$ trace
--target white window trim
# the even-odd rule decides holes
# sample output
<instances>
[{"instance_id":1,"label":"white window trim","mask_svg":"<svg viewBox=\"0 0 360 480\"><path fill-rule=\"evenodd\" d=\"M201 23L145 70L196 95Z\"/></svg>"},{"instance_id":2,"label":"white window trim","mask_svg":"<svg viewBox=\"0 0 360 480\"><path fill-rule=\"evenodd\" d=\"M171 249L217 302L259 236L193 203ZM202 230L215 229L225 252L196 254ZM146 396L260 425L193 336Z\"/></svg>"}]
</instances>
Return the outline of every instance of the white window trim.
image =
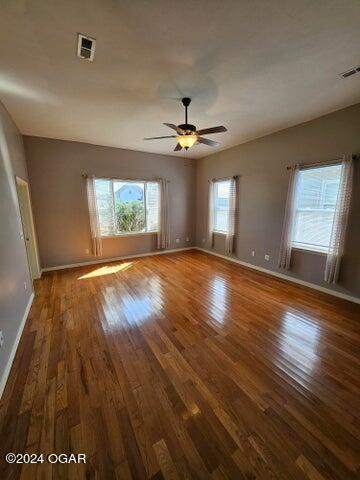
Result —
<instances>
[{"instance_id":1,"label":"white window trim","mask_svg":"<svg viewBox=\"0 0 360 480\"><path fill-rule=\"evenodd\" d=\"M154 183L158 181L156 180L132 179L125 179L114 177L96 177L95 180L106 180L110 181L112 185L113 211L113 217L115 223L115 205L114 186L114 182L133 183L144 183L144 206L145 226L147 223L147 219L146 196L146 183ZM153 230L151 231L125 232L120 232L115 234L107 235L101 235L101 238L105 239L114 238L133 236L153 235L158 233L158 230Z\"/></svg>"},{"instance_id":2,"label":"white window trim","mask_svg":"<svg viewBox=\"0 0 360 480\"><path fill-rule=\"evenodd\" d=\"M310 245L308 246L294 242L292 242L292 249L298 251L309 253L313 253L326 256L328 250L325 246L324 248L318 246L314 246Z\"/></svg>"},{"instance_id":3,"label":"white window trim","mask_svg":"<svg viewBox=\"0 0 360 480\"><path fill-rule=\"evenodd\" d=\"M121 237L129 237L138 236L151 235L155 235L159 232L156 230L153 231L137 232L123 232L118 234L106 235L101 235L101 238L106 239L116 238Z\"/></svg>"},{"instance_id":4,"label":"white window trim","mask_svg":"<svg viewBox=\"0 0 360 480\"><path fill-rule=\"evenodd\" d=\"M292 241L291 240L291 248L294 250L309 253L313 253L325 256L327 256L329 247L323 247L315 245L308 245ZM340 165L342 161L337 161L330 164L306 165L299 169L301 170L316 169L324 167L336 165ZM325 193L325 185L334 182L332 180L326 183L322 186L321 197L320 201L323 206L324 195ZM304 211L314 211L316 210L324 212L328 212L330 210L323 207L316 209L298 209Z\"/></svg>"},{"instance_id":5,"label":"white window trim","mask_svg":"<svg viewBox=\"0 0 360 480\"><path fill-rule=\"evenodd\" d=\"M214 220L216 215L215 200L215 192L216 184L219 183L230 181L230 178L221 178L223 179L214 180L213 183L213 199L214 197L213 206L213 214ZM226 236L228 233L228 231L226 230L219 230L215 228L212 229L213 233L222 235ZM229 209L225 209L225 208L222 210L227 210L228 216L229 214Z\"/></svg>"}]
</instances>

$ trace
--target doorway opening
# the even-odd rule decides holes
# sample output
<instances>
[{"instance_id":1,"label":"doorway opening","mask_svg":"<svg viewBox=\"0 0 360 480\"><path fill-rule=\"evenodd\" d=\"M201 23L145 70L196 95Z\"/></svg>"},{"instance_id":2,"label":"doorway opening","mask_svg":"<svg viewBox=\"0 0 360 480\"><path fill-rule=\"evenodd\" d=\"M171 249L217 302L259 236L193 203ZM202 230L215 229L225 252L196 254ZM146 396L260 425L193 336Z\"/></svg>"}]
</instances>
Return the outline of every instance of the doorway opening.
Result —
<instances>
[{"instance_id":1,"label":"doorway opening","mask_svg":"<svg viewBox=\"0 0 360 480\"><path fill-rule=\"evenodd\" d=\"M26 249L29 269L32 280L40 278L41 274L37 246L35 231L32 212L30 196L28 183L19 177L16 177L16 185L19 205L22 225L23 233L23 237Z\"/></svg>"}]
</instances>

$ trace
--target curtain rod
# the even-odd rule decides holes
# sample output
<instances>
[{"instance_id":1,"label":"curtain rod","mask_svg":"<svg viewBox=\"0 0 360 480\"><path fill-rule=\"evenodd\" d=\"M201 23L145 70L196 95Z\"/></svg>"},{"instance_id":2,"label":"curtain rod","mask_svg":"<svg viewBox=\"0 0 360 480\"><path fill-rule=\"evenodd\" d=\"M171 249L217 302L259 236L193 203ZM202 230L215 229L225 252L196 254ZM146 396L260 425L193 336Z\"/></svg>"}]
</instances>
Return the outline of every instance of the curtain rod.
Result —
<instances>
[{"instance_id":1,"label":"curtain rod","mask_svg":"<svg viewBox=\"0 0 360 480\"><path fill-rule=\"evenodd\" d=\"M230 180L232 178L236 179L240 177L240 175L236 175L232 176L219 178L214 178L210 180L208 180L208 182L221 181Z\"/></svg>"},{"instance_id":2,"label":"curtain rod","mask_svg":"<svg viewBox=\"0 0 360 480\"><path fill-rule=\"evenodd\" d=\"M87 178L92 178L104 180L115 180L133 182L138 182L155 181L159 180L159 177L150 179L143 179L145 178L140 179L119 177L110 177L104 176L106 177L101 176L97 176L85 173L82 173L81 176L86 179ZM166 182L170 183L170 180L165 179Z\"/></svg>"},{"instance_id":3,"label":"curtain rod","mask_svg":"<svg viewBox=\"0 0 360 480\"><path fill-rule=\"evenodd\" d=\"M316 167L319 166L331 165L334 164L339 163L343 160L340 156L339 158L329 160L320 162L306 164L306 163L299 164L299 167L303 169ZM360 158L360 154L353 154L352 156L353 160L356 160ZM286 169L289 170L293 168L293 166L287 166Z\"/></svg>"}]
</instances>

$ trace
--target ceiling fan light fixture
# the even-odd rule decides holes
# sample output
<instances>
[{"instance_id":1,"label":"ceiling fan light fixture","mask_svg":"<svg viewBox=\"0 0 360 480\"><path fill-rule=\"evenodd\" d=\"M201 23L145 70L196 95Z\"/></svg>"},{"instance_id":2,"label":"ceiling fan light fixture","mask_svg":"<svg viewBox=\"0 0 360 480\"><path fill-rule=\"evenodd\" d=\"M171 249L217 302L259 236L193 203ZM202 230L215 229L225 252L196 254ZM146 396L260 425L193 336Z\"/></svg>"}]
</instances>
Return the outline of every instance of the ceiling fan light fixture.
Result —
<instances>
[{"instance_id":1,"label":"ceiling fan light fixture","mask_svg":"<svg viewBox=\"0 0 360 480\"><path fill-rule=\"evenodd\" d=\"M181 147L187 149L191 147L196 143L197 139L197 135L195 134L188 134L186 135L180 135L176 137L177 140Z\"/></svg>"},{"instance_id":2,"label":"ceiling fan light fixture","mask_svg":"<svg viewBox=\"0 0 360 480\"><path fill-rule=\"evenodd\" d=\"M164 125L175 131L178 135L170 135L144 138L144 140L156 140L166 138L176 138L177 142L174 151L179 151L183 149L187 150L198 143L213 147L217 147L221 143L202 137L204 135L219 133L228 131L225 126L216 126L198 130L195 125L188 123L188 108L191 102L191 98L185 96L182 100L183 105L185 108L185 123L178 125L171 123L164 123Z\"/></svg>"}]
</instances>

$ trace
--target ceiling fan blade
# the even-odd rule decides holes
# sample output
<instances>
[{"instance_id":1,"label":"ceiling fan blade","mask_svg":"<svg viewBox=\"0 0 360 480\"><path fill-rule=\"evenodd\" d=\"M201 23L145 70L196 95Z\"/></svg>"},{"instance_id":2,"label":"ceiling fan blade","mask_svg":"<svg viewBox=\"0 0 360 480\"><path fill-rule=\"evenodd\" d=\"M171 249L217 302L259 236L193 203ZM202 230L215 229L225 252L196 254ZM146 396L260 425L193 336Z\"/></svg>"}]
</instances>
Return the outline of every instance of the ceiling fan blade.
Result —
<instances>
[{"instance_id":1,"label":"ceiling fan blade","mask_svg":"<svg viewBox=\"0 0 360 480\"><path fill-rule=\"evenodd\" d=\"M144 138L144 140L152 140L157 139L172 138L176 138L176 135L171 135L167 136L163 136L151 137Z\"/></svg>"},{"instance_id":2,"label":"ceiling fan blade","mask_svg":"<svg viewBox=\"0 0 360 480\"><path fill-rule=\"evenodd\" d=\"M180 144L178 142L174 149L174 151L180 151L182 148Z\"/></svg>"},{"instance_id":3,"label":"ceiling fan blade","mask_svg":"<svg viewBox=\"0 0 360 480\"><path fill-rule=\"evenodd\" d=\"M187 132L185 132L180 128L174 124L166 123L163 124L176 131L177 131L178 134L182 135L186 133Z\"/></svg>"},{"instance_id":4,"label":"ceiling fan blade","mask_svg":"<svg viewBox=\"0 0 360 480\"><path fill-rule=\"evenodd\" d=\"M197 140L198 142L212 147L216 147L220 145L220 143L209 139L203 138L198 136Z\"/></svg>"},{"instance_id":5,"label":"ceiling fan blade","mask_svg":"<svg viewBox=\"0 0 360 480\"><path fill-rule=\"evenodd\" d=\"M227 131L227 128L223 126L215 126L217 127L212 127L200 130L197 131L198 136L199 135L216 133L225 132Z\"/></svg>"}]
</instances>

